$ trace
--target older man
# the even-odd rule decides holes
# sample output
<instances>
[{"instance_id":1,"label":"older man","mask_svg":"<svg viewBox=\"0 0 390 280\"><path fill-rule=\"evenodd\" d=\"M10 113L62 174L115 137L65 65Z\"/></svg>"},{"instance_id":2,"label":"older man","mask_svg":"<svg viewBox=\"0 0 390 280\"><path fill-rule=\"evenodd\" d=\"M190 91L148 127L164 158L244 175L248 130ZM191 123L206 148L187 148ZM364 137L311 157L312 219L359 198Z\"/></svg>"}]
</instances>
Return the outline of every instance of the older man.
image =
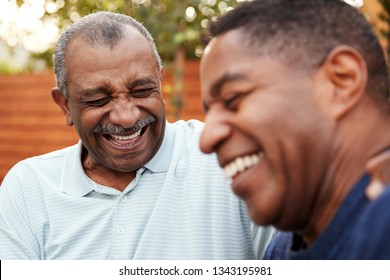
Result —
<instances>
[{"instance_id":1,"label":"older man","mask_svg":"<svg viewBox=\"0 0 390 280\"><path fill-rule=\"evenodd\" d=\"M246 206L231 193L230 187L220 171L215 157L202 154L197 146L202 124L196 121L182 121L172 124L166 122L164 101L161 92L161 63L153 41L147 30L139 23L128 16L106 12L99 12L85 17L66 30L60 38L55 51L54 68L58 86L52 90L52 96L65 115L67 125L74 126L81 140L77 145L20 162L8 173L0 189L0 259L253 259L260 255L271 231L253 227L246 215Z\"/></svg>"}]
</instances>

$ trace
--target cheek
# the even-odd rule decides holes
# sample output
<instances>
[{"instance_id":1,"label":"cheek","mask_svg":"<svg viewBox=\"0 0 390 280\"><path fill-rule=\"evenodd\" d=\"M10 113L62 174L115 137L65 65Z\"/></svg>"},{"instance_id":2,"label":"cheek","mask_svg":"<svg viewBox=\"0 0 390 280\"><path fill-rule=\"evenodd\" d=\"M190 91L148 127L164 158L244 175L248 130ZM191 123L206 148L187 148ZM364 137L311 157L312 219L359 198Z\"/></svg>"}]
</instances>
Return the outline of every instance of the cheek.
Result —
<instances>
[{"instance_id":1,"label":"cheek","mask_svg":"<svg viewBox=\"0 0 390 280\"><path fill-rule=\"evenodd\" d=\"M72 117L74 126L77 131L79 135L82 134L91 134L101 120L103 114L99 111L101 110L97 110L93 109L95 110L86 110L80 111L73 115Z\"/></svg>"},{"instance_id":2,"label":"cheek","mask_svg":"<svg viewBox=\"0 0 390 280\"><path fill-rule=\"evenodd\" d=\"M136 104L135 102L134 105L137 106L145 111L149 112L156 115L164 114L165 112L165 101L160 93L155 93L150 96L146 98L136 100Z\"/></svg>"},{"instance_id":3,"label":"cheek","mask_svg":"<svg viewBox=\"0 0 390 280\"><path fill-rule=\"evenodd\" d=\"M248 205L248 209L251 216L255 221L257 223L262 225L275 224L279 222L286 214L284 211L289 210L286 206L288 202L290 189L292 188L288 180L289 178L284 169L285 163L278 157L270 158L266 155L262 162L256 167L256 176L251 181L251 185L248 193L246 193L246 201Z\"/></svg>"},{"instance_id":4,"label":"cheek","mask_svg":"<svg viewBox=\"0 0 390 280\"><path fill-rule=\"evenodd\" d=\"M280 109L279 110L280 106L270 99L257 97L256 96L252 98L249 97L242 102L239 109L239 117L241 120L241 125L249 132L255 136L264 135L268 133L268 130L272 129L284 116Z\"/></svg>"}]
</instances>

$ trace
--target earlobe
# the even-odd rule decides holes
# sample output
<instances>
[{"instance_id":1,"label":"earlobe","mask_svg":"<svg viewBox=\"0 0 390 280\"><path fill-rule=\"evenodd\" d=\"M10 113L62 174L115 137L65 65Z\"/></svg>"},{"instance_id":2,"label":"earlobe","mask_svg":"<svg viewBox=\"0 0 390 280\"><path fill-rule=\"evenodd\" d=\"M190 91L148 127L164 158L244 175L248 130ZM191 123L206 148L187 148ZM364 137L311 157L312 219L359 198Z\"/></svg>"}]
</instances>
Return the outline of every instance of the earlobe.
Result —
<instances>
[{"instance_id":1,"label":"earlobe","mask_svg":"<svg viewBox=\"0 0 390 280\"><path fill-rule=\"evenodd\" d=\"M364 95L368 77L366 62L358 51L351 47L342 45L335 48L329 53L326 60L323 65L327 75L333 85L332 102L331 100L332 108L332 114L337 119L341 117L352 109Z\"/></svg>"},{"instance_id":2,"label":"earlobe","mask_svg":"<svg viewBox=\"0 0 390 280\"><path fill-rule=\"evenodd\" d=\"M63 94L57 87L56 87L51 90L52 99L54 100L54 101L60 108L64 114L66 118L66 123L68 126L72 126L73 125L73 121L70 114L70 110L68 104L68 100Z\"/></svg>"}]
</instances>

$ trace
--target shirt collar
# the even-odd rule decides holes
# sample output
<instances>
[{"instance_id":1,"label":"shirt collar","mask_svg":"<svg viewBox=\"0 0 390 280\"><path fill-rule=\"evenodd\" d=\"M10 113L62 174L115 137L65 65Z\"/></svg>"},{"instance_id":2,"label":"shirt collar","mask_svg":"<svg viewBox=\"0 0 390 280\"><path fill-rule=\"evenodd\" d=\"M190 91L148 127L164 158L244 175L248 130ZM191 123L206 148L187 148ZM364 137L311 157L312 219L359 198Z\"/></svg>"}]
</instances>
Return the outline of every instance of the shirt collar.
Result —
<instances>
[{"instance_id":1,"label":"shirt collar","mask_svg":"<svg viewBox=\"0 0 390 280\"><path fill-rule=\"evenodd\" d=\"M65 171L63 174L62 187L62 191L71 195L78 196L83 196L94 190L95 186L85 173L81 161L81 157L83 146L81 140L69 150L66 156L64 167ZM172 124L167 122L166 125L163 141L158 151L152 159L143 166L154 173L162 172L167 172L169 167L174 147L175 137L175 130Z\"/></svg>"},{"instance_id":2,"label":"shirt collar","mask_svg":"<svg viewBox=\"0 0 390 280\"><path fill-rule=\"evenodd\" d=\"M66 155L64 167L63 177L62 184L62 191L71 195L78 196L83 196L94 190L94 185L85 173L81 161L81 157L83 146L81 140L75 146L70 149Z\"/></svg>"},{"instance_id":3,"label":"shirt collar","mask_svg":"<svg viewBox=\"0 0 390 280\"><path fill-rule=\"evenodd\" d=\"M175 132L174 125L166 122L164 138L162 143L159 149L153 158L143 166L149 170L156 173L161 172L167 172L170 164L173 152L175 140Z\"/></svg>"}]
</instances>

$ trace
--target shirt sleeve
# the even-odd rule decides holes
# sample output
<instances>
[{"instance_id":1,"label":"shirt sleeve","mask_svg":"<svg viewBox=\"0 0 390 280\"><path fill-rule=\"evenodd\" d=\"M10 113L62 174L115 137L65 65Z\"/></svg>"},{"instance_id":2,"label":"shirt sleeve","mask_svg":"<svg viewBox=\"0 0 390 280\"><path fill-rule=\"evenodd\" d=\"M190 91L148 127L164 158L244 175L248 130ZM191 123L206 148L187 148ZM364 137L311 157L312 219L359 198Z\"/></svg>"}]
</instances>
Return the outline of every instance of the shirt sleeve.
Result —
<instances>
[{"instance_id":1,"label":"shirt sleeve","mask_svg":"<svg viewBox=\"0 0 390 280\"><path fill-rule=\"evenodd\" d=\"M0 189L0 259L5 260L40 259L40 251L38 243L32 232L30 225L28 210L26 205L22 187L16 171L20 168L13 168L4 179Z\"/></svg>"}]
</instances>

